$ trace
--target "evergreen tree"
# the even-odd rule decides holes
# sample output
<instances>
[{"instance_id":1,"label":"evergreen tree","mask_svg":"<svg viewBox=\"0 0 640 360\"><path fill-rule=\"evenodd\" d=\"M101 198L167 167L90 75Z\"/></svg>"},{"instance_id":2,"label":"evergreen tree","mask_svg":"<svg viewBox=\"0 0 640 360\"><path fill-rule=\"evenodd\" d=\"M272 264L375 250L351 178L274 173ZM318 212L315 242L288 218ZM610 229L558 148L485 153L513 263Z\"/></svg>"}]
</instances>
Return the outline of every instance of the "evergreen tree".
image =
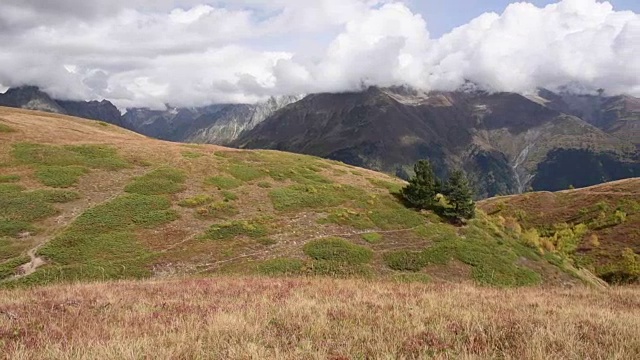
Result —
<instances>
[{"instance_id":1,"label":"evergreen tree","mask_svg":"<svg viewBox=\"0 0 640 360\"><path fill-rule=\"evenodd\" d=\"M414 167L415 175L409 181L409 185L402 190L402 196L410 205L419 209L432 209L436 203L436 196L441 190L441 182L436 176L429 161L425 160L419 160Z\"/></svg>"},{"instance_id":2,"label":"evergreen tree","mask_svg":"<svg viewBox=\"0 0 640 360\"><path fill-rule=\"evenodd\" d=\"M444 214L445 216L461 220L464 219L472 219L475 215L475 203L473 200L473 192L465 175L461 170L454 170L451 174L444 188L443 194L445 195L451 207L444 209Z\"/></svg>"}]
</instances>

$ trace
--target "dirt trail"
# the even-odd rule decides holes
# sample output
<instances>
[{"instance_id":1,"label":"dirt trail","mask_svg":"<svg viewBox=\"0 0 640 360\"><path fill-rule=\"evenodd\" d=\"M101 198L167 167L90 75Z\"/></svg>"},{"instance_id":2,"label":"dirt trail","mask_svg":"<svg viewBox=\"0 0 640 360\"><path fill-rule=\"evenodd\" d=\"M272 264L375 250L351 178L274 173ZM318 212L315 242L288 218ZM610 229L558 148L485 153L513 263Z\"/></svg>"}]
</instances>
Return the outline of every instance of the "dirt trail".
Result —
<instances>
[{"instance_id":1,"label":"dirt trail","mask_svg":"<svg viewBox=\"0 0 640 360\"><path fill-rule=\"evenodd\" d=\"M61 230L65 229L89 209L106 203L123 194L123 187L133 176L138 176L146 171L145 169L132 169L116 172L105 172L97 171L82 178L77 190L85 196L81 199L68 204L59 204L58 208L61 209L61 214L57 217L45 220L47 232L41 234L35 235L32 239L35 245L26 252L30 259L29 262L19 266L17 274L0 282L16 280L31 275L40 267L46 264L46 260L38 256L37 252L57 236ZM109 184L110 189L101 188L96 186L92 176L104 176L105 173L109 174L111 178Z\"/></svg>"}]
</instances>

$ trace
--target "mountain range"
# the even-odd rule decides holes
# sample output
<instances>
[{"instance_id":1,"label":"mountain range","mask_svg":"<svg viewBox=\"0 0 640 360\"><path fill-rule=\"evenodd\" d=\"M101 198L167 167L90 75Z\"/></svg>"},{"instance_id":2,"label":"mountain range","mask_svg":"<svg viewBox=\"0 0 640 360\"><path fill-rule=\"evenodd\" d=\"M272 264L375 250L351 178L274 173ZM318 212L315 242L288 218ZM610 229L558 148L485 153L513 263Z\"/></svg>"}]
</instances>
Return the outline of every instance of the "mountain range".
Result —
<instances>
[{"instance_id":1,"label":"mountain range","mask_svg":"<svg viewBox=\"0 0 640 360\"><path fill-rule=\"evenodd\" d=\"M0 99L0 105L45 111L104 121L156 138L172 141L226 145L242 148L282 150L319 156L407 178L412 172L412 164L423 158L431 160L438 174L445 177L451 168L462 168L467 172L479 198L533 190L559 190L571 187L582 187L618 179L640 176L640 99L628 96L582 95L541 89L536 94L492 93L477 91L425 92L405 87L383 88L371 87L360 92L312 94L305 96L274 97L257 104L220 104L194 108L179 108L168 106L163 111L140 108L127 109L123 115L108 101L63 101L54 99L34 86L9 89Z\"/></svg>"}]
</instances>

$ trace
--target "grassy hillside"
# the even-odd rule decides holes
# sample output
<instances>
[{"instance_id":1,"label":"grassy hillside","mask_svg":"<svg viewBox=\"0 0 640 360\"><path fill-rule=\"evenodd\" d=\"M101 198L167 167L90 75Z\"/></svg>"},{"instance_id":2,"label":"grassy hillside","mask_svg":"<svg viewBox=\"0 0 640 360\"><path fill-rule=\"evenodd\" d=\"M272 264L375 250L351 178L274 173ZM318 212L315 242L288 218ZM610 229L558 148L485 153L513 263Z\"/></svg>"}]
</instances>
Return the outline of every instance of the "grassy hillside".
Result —
<instances>
[{"instance_id":1,"label":"grassy hillside","mask_svg":"<svg viewBox=\"0 0 640 360\"><path fill-rule=\"evenodd\" d=\"M628 287L599 291L583 288L510 289L506 290L452 284L412 285L354 280L317 279L280 279L217 277L211 279L194 279L66 285L24 290L0 290L0 350L5 357L13 359L324 359L634 359L640 358L640 288Z\"/></svg>"},{"instance_id":2,"label":"grassy hillside","mask_svg":"<svg viewBox=\"0 0 640 360\"><path fill-rule=\"evenodd\" d=\"M214 146L176 144L150 139L105 123L0 107L0 277L4 286L83 280L102 280L228 273L277 275L314 275L372 277L404 281L467 282L503 286L577 283L583 275L555 254L540 252L536 246L528 246L524 235L507 224L482 213L465 227L453 227L430 213L419 213L405 208L394 195L403 183L386 175L312 157L272 151L240 151Z\"/></svg>"},{"instance_id":3,"label":"grassy hillside","mask_svg":"<svg viewBox=\"0 0 640 360\"><path fill-rule=\"evenodd\" d=\"M482 202L481 206L492 218L509 224L525 235L529 243L543 252L556 254L570 260L578 266L586 268L611 282L622 282L637 281L640 274L640 238L640 178L619 181L581 189L564 191L554 193L544 192L490 199Z\"/></svg>"}]
</instances>

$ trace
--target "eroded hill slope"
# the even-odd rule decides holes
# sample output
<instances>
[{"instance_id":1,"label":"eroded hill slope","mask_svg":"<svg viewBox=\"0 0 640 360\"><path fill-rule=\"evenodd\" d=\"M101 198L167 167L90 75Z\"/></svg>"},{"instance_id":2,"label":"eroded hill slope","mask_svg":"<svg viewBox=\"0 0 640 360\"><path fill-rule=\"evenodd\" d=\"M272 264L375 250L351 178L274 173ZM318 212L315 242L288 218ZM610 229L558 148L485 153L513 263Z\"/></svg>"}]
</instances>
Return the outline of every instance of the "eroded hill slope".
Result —
<instances>
[{"instance_id":1,"label":"eroded hill slope","mask_svg":"<svg viewBox=\"0 0 640 360\"><path fill-rule=\"evenodd\" d=\"M534 248L525 246L521 235L482 213L465 227L453 227L430 213L419 213L404 207L394 194L402 185L401 180L382 174L309 156L270 151L239 151L211 145L185 145L154 140L105 123L23 110L0 108L0 275L5 285L50 283L60 281L118 279L232 273L279 275L320 275L394 278L403 281L455 281L508 286L548 283L578 283L578 272L557 260L554 266Z\"/></svg>"}]
</instances>

